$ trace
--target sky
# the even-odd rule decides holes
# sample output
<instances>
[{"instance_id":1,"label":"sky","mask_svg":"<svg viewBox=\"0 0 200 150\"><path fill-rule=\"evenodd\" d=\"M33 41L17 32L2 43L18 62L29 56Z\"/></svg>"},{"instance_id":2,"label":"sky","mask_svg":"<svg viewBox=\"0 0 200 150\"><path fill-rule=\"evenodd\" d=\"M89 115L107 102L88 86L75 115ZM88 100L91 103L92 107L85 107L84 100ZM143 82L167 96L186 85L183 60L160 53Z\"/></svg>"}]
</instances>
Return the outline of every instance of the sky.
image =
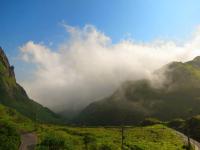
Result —
<instances>
[{"instance_id":1,"label":"sky","mask_svg":"<svg viewBox=\"0 0 200 150\"><path fill-rule=\"evenodd\" d=\"M30 96L43 104L47 104L49 99L48 95L49 91L56 91L54 87L60 85L60 89L66 89L66 91L58 90L50 102L58 98L63 104L66 98L68 102L77 101L81 103L78 99L82 97L89 102L93 99L97 99L102 95L104 96L110 93L122 82L130 78L130 76L139 77L148 77L150 72L171 61L176 60L186 60L199 54L200 32L199 28L200 22L200 0L97 0L14 0L0 0L0 46L4 49L15 69L17 79L25 88L28 92ZM82 95L74 98L76 91L81 91ZM120 74L120 82L116 82L118 76L113 78L116 73ZM93 88L93 95L87 93ZM102 85L103 80L107 84ZM103 79L98 79L100 75ZM84 90L84 85L88 85ZM99 70L95 69L98 65ZM42 91L45 89L47 93ZM54 104L48 106L53 107ZM37 87L40 85L41 89ZM91 56L93 61L91 62Z\"/></svg>"},{"instance_id":2,"label":"sky","mask_svg":"<svg viewBox=\"0 0 200 150\"><path fill-rule=\"evenodd\" d=\"M157 38L165 38L182 39L192 32L196 26L200 24L200 1L196 0L108 0L51 0L19 0L21 1L13 0L0 0L0 11L1 9L0 17L1 21L0 26L0 45L11 55L16 54L17 48L21 45L29 40L33 40L37 42L52 43L55 45L63 41L64 34L63 29L60 25L60 23L65 22L70 25L82 27L86 24L91 24L112 38L113 42L116 42L128 36L132 36L136 41L148 41Z\"/></svg>"}]
</instances>

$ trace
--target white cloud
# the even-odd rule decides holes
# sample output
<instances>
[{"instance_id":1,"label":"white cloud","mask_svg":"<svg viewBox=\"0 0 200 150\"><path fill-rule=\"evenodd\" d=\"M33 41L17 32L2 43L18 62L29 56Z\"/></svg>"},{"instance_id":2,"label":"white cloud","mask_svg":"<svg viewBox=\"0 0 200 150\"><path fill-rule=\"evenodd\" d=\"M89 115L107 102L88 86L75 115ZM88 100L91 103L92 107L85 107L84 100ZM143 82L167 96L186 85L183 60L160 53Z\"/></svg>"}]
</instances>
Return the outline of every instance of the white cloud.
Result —
<instances>
[{"instance_id":1,"label":"white cloud","mask_svg":"<svg viewBox=\"0 0 200 150\"><path fill-rule=\"evenodd\" d=\"M82 107L93 101L106 96L113 92L121 83L127 80L134 80L151 77L151 73L165 64L175 60L182 61L188 60L200 54L200 30L197 30L193 36L188 40L182 43L181 44L173 41L166 41L158 40L148 43L139 43L128 40L121 41L115 44L112 44L111 39L103 33L99 31L92 25L87 25L83 28L72 27L64 24L66 30L69 34L69 40L66 42L60 45L58 50L53 50L42 44L38 44L31 41L28 42L21 47L22 58L26 62L30 62L34 64L36 68L32 75L34 80L28 80L24 79L21 84L27 89L29 95L37 101L55 110L69 108L74 109Z\"/></svg>"}]
</instances>

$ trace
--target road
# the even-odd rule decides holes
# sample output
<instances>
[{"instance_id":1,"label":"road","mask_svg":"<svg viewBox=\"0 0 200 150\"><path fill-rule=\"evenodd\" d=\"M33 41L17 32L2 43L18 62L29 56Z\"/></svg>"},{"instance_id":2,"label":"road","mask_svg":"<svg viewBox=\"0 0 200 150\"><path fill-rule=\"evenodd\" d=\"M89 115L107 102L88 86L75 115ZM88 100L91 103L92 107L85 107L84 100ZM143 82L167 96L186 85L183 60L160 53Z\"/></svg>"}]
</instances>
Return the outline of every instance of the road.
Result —
<instances>
[{"instance_id":1,"label":"road","mask_svg":"<svg viewBox=\"0 0 200 150\"><path fill-rule=\"evenodd\" d=\"M37 135L34 133L23 133L25 134L21 134L21 144L19 150L34 150L36 145L37 145Z\"/></svg>"},{"instance_id":2,"label":"road","mask_svg":"<svg viewBox=\"0 0 200 150\"><path fill-rule=\"evenodd\" d=\"M190 139L191 143L195 148L195 150L200 150L200 143L197 141L193 139ZM180 132L176 131L175 130L176 133L182 137L183 137L183 138L187 143L187 136Z\"/></svg>"}]
</instances>

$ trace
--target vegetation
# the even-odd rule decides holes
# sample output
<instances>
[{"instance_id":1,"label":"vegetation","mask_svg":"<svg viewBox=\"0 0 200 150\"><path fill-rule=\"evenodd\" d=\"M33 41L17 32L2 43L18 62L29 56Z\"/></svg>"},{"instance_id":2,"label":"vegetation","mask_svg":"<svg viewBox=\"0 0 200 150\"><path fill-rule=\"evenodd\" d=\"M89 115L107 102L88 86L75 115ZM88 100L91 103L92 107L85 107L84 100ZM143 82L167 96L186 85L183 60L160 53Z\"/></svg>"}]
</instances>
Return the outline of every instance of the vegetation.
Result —
<instances>
[{"instance_id":1,"label":"vegetation","mask_svg":"<svg viewBox=\"0 0 200 150\"><path fill-rule=\"evenodd\" d=\"M63 136L58 134L52 133L47 133L43 138L40 144L38 144L37 149L40 150L56 150L54 149L59 150L65 150L63 149L69 150L73 150L72 147L73 147L72 143L68 143Z\"/></svg>"},{"instance_id":2,"label":"vegetation","mask_svg":"<svg viewBox=\"0 0 200 150\"><path fill-rule=\"evenodd\" d=\"M37 127L31 120L12 109L4 106L0 104L0 127L0 143L5 143L0 145L0 149L17 150L19 146L20 142L20 133L25 132L36 132L38 136L39 141L36 149L39 150L77 150L121 150L121 127L76 127L64 126L48 124L37 124ZM185 146L183 145L185 144L181 137L172 130L161 124L157 125L142 127L138 127L124 126L124 144L123 146L124 150L179 150L183 150ZM155 119L146 119L149 120L156 120L157 123L159 121Z\"/></svg>"},{"instance_id":3,"label":"vegetation","mask_svg":"<svg viewBox=\"0 0 200 150\"><path fill-rule=\"evenodd\" d=\"M0 125L0 149L5 150L18 150L18 148L20 144L20 138L19 134L16 129L15 127L10 124L6 122L2 122L1 120Z\"/></svg>"},{"instance_id":4,"label":"vegetation","mask_svg":"<svg viewBox=\"0 0 200 150\"><path fill-rule=\"evenodd\" d=\"M19 113L12 109L4 106L2 105L0 105L0 149L5 150L18 150L20 143L20 133L23 132L30 132L34 130L35 128L34 123L29 119L25 117Z\"/></svg>"},{"instance_id":5,"label":"vegetation","mask_svg":"<svg viewBox=\"0 0 200 150\"><path fill-rule=\"evenodd\" d=\"M37 149L43 149L47 148L52 149L56 147L56 149L64 149L69 150L73 149L80 150L121 150L121 129L117 127L70 127L50 125L41 125L37 132L40 138L40 141L38 145ZM183 150L185 146L182 138L178 135L172 130L163 125L153 125L155 126L139 127L124 127L124 150L179 150Z\"/></svg>"},{"instance_id":6,"label":"vegetation","mask_svg":"<svg viewBox=\"0 0 200 150\"><path fill-rule=\"evenodd\" d=\"M8 149L13 150L18 149L20 142L20 138L19 136L21 132L36 132L39 139L37 147L37 150L75 150L73 149L80 150L121 150L121 127L76 127L62 126L47 124L38 124L35 127L35 123L26 117L25 117L16 111L10 108L0 105L0 126L1 124L0 133L0 139L4 141L0 142L5 144L0 144L0 149ZM161 124L157 125L142 127L129 127L131 126L124 127L124 150L169 150L167 149L173 150L184 149L184 143L182 139L174 131ZM150 122L156 124L161 122L156 119L149 118L145 120L150 120Z\"/></svg>"}]
</instances>

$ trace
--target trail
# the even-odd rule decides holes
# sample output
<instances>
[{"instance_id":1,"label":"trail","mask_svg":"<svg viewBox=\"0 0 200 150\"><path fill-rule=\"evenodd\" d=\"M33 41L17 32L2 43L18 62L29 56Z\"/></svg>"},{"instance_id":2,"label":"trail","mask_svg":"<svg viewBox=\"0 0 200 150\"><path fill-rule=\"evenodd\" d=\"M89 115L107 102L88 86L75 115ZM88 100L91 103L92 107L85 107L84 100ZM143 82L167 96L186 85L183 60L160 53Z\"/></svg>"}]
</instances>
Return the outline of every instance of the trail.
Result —
<instances>
[{"instance_id":1,"label":"trail","mask_svg":"<svg viewBox=\"0 0 200 150\"><path fill-rule=\"evenodd\" d=\"M21 144L19 150L34 150L36 145L37 145L37 135L34 133L23 133L25 134L21 134Z\"/></svg>"}]
</instances>

